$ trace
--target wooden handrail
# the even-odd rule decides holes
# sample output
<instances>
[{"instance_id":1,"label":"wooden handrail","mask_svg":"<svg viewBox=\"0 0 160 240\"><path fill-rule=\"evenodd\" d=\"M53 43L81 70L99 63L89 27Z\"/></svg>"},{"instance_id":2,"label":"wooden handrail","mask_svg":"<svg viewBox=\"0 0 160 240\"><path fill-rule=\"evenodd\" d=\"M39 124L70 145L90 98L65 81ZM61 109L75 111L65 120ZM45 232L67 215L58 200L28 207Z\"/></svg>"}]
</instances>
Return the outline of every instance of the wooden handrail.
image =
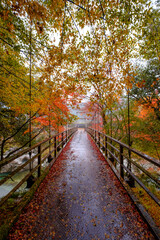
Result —
<instances>
[{"instance_id":1,"label":"wooden handrail","mask_svg":"<svg viewBox=\"0 0 160 240\"><path fill-rule=\"evenodd\" d=\"M61 134L66 132L67 131L63 131L63 132L56 134L51 137L44 140L39 143L36 144L31 147L31 148L29 147L23 150L22 150L16 154L8 158L4 158L1 162L0 160L0 168L13 161L19 157L20 157L25 154L28 153L39 146L47 142L48 141L52 140L53 138L59 136Z\"/></svg>"},{"instance_id":2,"label":"wooden handrail","mask_svg":"<svg viewBox=\"0 0 160 240\"><path fill-rule=\"evenodd\" d=\"M158 160L143 153L142 153L139 151L133 148L132 148L126 144L121 142L118 140L114 138L110 137L110 136L96 130L92 129L93 128L89 128L87 129L91 129L97 132L97 133L99 132L101 135L106 136L107 136L107 138L115 142L116 143L120 144L121 145L126 148L126 149L131 151L139 156L152 163L158 167L160 167L160 162L158 162Z\"/></svg>"}]
</instances>

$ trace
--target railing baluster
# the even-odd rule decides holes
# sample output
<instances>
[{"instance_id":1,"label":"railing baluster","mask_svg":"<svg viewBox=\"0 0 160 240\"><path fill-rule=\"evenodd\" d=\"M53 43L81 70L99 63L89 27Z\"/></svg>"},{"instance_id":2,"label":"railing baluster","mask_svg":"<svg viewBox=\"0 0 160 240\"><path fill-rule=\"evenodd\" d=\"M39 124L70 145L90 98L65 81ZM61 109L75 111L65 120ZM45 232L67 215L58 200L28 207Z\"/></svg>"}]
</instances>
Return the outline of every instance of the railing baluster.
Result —
<instances>
[{"instance_id":1,"label":"railing baluster","mask_svg":"<svg viewBox=\"0 0 160 240\"><path fill-rule=\"evenodd\" d=\"M42 176L41 175L41 145L39 145L38 148L38 155L39 153L38 158L38 166L39 164L38 171L38 177Z\"/></svg>"},{"instance_id":2,"label":"railing baluster","mask_svg":"<svg viewBox=\"0 0 160 240\"><path fill-rule=\"evenodd\" d=\"M120 175L124 180L124 175L123 162L123 147L124 146L120 145Z\"/></svg>"}]
</instances>

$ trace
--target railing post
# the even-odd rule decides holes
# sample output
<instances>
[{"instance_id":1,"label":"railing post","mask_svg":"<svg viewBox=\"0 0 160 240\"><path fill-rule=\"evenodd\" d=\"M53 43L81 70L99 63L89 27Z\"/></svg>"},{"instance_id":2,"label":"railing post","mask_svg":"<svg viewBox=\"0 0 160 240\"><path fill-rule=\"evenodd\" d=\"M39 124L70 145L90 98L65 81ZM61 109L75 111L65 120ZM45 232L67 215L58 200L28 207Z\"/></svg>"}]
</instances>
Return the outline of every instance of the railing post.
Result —
<instances>
[{"instance_id":1,"label":"railing post","mask_svg":"<svg viewBox=\"0 0 160 240\"><path fill-rule=\"evenodd\" d=\"M124 175L123 162L123 147L124 146L120 145L120 177L124 179Z\"/></svg>"},{"instance_id":2,"label":"railing post","mask_svg":"<svg viewBox=\"0 0 160 240\"><path fill-rule=\"evenodd\" d=\"M41 175L41 145L39 145L38 148L38 166L39 164L38 171L38 177L42 176Z\"/></svg>"},{"instance_id":3,"label":"railing post","mask_svg":"<svg viewBox=\"0 0 160 240\"><path fill-rule=\"evenodd\" d=\"M54 156L56 159L57 153L57 149L56 136L54 138Z\"/></svg>"},{"instance_id":4,"label":"railing post","mask_svg":"<svg viewBox=\"0 0 160 240\"><path fill-rule=\"evenodd\" d=\"M48 162L50 163L52 160L53 159L51 155L51 140L49 140L49 151Z\"/></svg>"},{"instance_id":5,"label":"railing post","mask_svg":"<svg viewBox=\"0 0 160 240\"><path fill-rule=\"evenodd\" d=\"M109 155L110 155L109 159L113 164L114 162L114 158L110 153ZM110 146L110 150L112 154L114 154L114 150L112 146ZM113 142L112 139L111 137L110 144L112 145Z\"/></svg>"},{"instance_id":6,"label":"railing post","mask_svg":"<svg viewBox=\"0 0 160 240\"><path fill-rule=\"evenodd\" d=\"M100 149L100 132L98 132L98 145Z\"/></svg>"},{"instance_id":7,"label":"railing post","mask_svg":"<svg viewBox=\"0 0 160 240\"><path fill-rule=\"evenodd\" d=\"M105 154L106 158L108 154L107 147L107 136L105 136Z\"/></svg>"}]
</instances>

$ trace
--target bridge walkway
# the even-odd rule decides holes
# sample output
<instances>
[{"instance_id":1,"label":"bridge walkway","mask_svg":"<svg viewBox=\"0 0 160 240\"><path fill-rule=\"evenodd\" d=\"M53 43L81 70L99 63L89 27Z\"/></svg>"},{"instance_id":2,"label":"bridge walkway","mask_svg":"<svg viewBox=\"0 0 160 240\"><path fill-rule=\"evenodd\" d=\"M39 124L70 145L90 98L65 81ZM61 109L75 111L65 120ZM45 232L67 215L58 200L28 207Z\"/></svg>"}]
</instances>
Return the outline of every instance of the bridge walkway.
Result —
<instances>
[{"instance_id":1,"label":"bridge walkway","mask_svg":"<svg viewBox=\"0 0 160 240\"><path fill-rule=\"evenodd\" d=\"M47 176L38 189L29 205L23 211L18 221L10 232L8 239L36 239L77 240L96 240L113 239L117 240L154 239L150 231L124 189L106 162L104 158L88 134L82 129L75 134L70 142L64 149L62 153L58 158Z\"/></svg>"}]
</instances>

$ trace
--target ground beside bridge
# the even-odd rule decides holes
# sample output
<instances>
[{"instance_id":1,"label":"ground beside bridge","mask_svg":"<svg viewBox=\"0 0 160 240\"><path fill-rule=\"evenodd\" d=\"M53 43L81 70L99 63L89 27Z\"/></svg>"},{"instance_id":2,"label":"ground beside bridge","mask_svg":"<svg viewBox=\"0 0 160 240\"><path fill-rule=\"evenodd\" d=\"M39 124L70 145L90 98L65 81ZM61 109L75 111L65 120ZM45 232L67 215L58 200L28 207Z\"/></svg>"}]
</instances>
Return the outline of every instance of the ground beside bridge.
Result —
<instances>
[{"instance_id":1,"label":"ground beside bridge","mask_svg":"<svg viewBox=\"0 0 160 240\"><path fill-rule=\"evenodd\" d=\"M58 158L47 176L38 189L29 205L23 211L18 221L10 232L8 239L34 239L79 240L96 240L113 239L117 240L154 239L146 224L143 220L126 192L106 162L104 158L97 148L95 144L84 130L80 129L73 137L69 144L64 148L62 153Z\"/></svg>"}]
</instances>

